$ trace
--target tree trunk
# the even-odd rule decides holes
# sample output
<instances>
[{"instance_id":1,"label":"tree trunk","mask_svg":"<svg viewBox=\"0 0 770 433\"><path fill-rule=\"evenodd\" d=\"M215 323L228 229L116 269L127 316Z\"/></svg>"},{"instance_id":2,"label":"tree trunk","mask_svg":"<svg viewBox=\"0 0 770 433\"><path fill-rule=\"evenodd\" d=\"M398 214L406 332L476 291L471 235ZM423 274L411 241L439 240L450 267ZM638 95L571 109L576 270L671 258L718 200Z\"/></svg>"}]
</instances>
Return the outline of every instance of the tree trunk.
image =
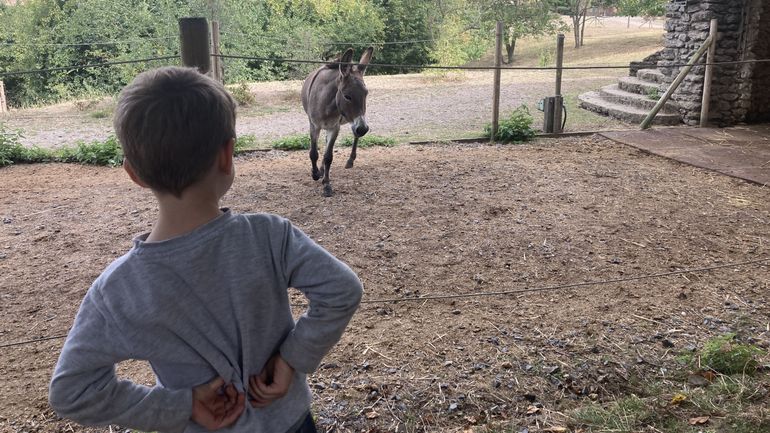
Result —
<instances>
[{"instance_id":1,"label":"tree trunk","mask_svg":"<svg viewBox=\"0 0 770 433\"><path fill-rule=\"evenodd\" d=\"M627 19L627 28L630 28L630 17L631 19L630 13Z\"/></svg>"},{"instance_id":2,"label":"tree trunk","mask_svg":"<svg viewBox=\"0 0 770 433\"><path fill-rule=\"evenodd\" d=\"M584 44L584 39L585 27L587 16L588 6L591 0L587 0L586 3L582 16L582 21L580 35L580 46L582 47Z\"/></svg>"},{"instance_id":3,"label":"tree trunk","mask_svg":"<svg viewBox=\"0 0 770 433\"><path fill-rule=\"evenodd\" d=\"M572 13L576 14L571 17L573 22L573 31L575 42L575 48L580 48L580 17L579 10Z\"/></svg>"},{"instance_id":4,"label":"tree trunk","mask_svg":"<svg viewBox=\"0 0 770 433\"><path fill-rule=\"evenodd\" d=\"M506 40L505 45L506 50L507 54L507 64L512 64L515 47L516 43L516 39L514 38L515 39Z\"/></svg>"}]
</instances>

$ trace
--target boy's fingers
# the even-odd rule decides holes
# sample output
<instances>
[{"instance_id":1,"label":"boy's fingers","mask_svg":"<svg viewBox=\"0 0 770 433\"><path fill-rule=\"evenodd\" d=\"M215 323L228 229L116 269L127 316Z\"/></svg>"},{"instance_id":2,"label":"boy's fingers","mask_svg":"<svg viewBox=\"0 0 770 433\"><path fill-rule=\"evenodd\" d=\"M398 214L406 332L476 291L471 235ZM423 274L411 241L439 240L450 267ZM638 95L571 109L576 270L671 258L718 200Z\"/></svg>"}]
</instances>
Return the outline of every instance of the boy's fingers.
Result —
<instances>
[{"instance_id":1,"label":"boy's fingers","mask_svg":"<svg viewBox=\"0 0 770 433\"><path fill-rule=\"evenodd\" d=\"M220 424L218 428L222 428L227 427L233 424L239 417L245 409L245 394L239 393L237 399L236 406L225 417Z\"/></svg>"},{"instance_id":2,"label":"boy's fingers","mask_svg":"<svg viewBox=\"0 0 770 433\"><path fill-rule=\"evenodd\" d=\"M224 379L222 377L218 377L205 385L208 391L218 391L225 383Z\"/></svg>"}]
</instances>

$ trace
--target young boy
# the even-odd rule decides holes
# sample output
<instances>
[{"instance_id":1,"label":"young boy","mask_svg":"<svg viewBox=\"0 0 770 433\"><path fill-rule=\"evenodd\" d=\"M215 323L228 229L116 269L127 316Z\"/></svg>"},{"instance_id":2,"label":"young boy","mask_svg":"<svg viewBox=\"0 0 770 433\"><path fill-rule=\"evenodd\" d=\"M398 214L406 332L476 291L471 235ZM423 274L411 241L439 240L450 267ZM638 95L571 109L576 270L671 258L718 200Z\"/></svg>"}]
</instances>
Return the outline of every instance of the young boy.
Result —
<instances>
[{"instance_id":1,"label":"young boy","mask_svg":"<svg viewBox=\"0 0 770 433\"><path fill-rule=\"evenodd\" d=\"M219 207L219 201L232 185L234 174L235 103L221 85L189 68L169 67L142 73L121 93L115 114L115 129L125 155L124 169L136 184L150 189L158 200L159 216L150 233L135 238L133 248L106 268L87 292L61 353L50 385L49 404L62 416L89 425L115 424L144 431L199 432L227 427L227 432L315 432L310 410L311 394L304 375L314 371L330 348L337 343L361 300L362 287L357 275L286 220L270 214L238 214ZM115 364L128 359L148 360L158 381L152 388L116 378ZM294 323L286 288L300 289L308 299L309 309Z\"/></svg>"}]
</instances>

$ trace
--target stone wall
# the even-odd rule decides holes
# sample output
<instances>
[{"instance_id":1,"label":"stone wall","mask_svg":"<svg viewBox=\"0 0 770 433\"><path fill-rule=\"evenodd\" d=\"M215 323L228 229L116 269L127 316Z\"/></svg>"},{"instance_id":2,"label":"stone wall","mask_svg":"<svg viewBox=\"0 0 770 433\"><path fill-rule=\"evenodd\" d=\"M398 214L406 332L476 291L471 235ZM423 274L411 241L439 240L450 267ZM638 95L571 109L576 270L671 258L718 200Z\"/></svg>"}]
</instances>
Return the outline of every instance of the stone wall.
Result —
<instances>
[{"instance_id":1,"label":"stone wall","mask_svg":"<svg viewBox=\"0 0 770 433\"><path fill-rule=\"evenodd\" d=\"M712 18L718 19L718 35L715 62L725 62L767 57L768 35L767 6L762 7L766 0L676 0L668 3L665 41L659 64L664 75L664 85L669 85L681 69L680 65L686 63L708 36L709 23ZM711 96L710 121L721 127L756 118L751 106L758 107L770 98L765 90L769 87L767 67L758 68L756 64L715 65ZM705 66L695 66L672 97L680 104L683 121L688 124L699 124ZM751 90L762 89L763 96L755 100Z\"/></svg>"}]
</instances>

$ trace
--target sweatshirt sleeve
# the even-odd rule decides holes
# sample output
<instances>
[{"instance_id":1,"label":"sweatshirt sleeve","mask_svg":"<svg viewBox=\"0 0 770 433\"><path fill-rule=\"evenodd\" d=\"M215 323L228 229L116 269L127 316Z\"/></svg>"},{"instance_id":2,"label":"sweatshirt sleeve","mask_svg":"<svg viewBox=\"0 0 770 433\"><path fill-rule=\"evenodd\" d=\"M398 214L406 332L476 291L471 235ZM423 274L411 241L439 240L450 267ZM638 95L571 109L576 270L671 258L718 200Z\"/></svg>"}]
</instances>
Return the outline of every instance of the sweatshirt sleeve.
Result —
<instances>
[{"instance_id":1,"label":"sweatshirt sleeve","mask_svg":"<svg viewBox=\"0 0 770 433\"><path fill-rule=\"evenodd\" d=\"M337 259L289 222L285 221L286 226L283 245L283 258L285 277L289 287L293 287L301 291L308 299L309 307L296 323L294 328L286 338L280 348L281 355L294 369L304 373L311 373L318 367L323 357L338 342L359 304L363 293L362 284L354 272L345 264Z\"/></svg>"},{"instance_id":2,"label":"sweatshirt sleeve","mask_svg":"<svg viewBox=\"0 0 770 433\"><path fill-rule=\"evenodd\" d=\"M52 408L61 416L86 425L99 425L114 424L145 431L180 432L184 430L191 416L192 404L192 390L171 390L160 387L147 387L116 378L115 363L132 358L124 348L122 336L102 301L98 291L93 286L84 299L57 363L49 389L49 401Z\"/></svg>"}]
</instances>

